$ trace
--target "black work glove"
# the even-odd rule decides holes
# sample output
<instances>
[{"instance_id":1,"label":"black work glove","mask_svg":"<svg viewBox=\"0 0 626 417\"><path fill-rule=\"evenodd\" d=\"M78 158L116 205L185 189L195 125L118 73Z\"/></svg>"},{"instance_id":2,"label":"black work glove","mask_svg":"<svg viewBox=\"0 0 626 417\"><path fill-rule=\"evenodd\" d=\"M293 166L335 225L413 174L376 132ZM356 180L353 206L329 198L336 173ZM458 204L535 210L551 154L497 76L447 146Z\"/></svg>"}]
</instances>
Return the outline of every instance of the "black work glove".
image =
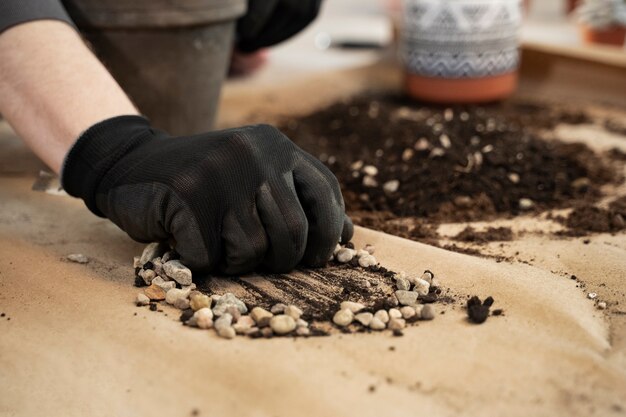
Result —
<instances>
[{"instance_id":1,"label":"black work glove","mask_svg":"<svg viewBox=\"0 0 626 417\"><path fill-rule=\"evenodd\" d=\"M262 266L274 272L287 272L301 262L308 266L321 266L327 262L339 240L348 241L352 236L353 228L350 220L344 213L344 203L336 178L321 162L299 148L278 130L268 125L250 126L185 137L171 137L164 132L152 129L146 119L138 116L120 116L98 123L81 135L66 157L62 174L62 184L70 195L82 198L93 213L110 219L134 239L143 242L173 240L183 263L195 270L211 270L217 267L227 274L245 273Z\"/></svg>"},{"instance_id":2,"label":"black work glove","mask_svg":"<svg viewBox=\"0 0 626 417\"><path fill-rule=\"evenodd\" d=\"M299 32L315 19L319 11L322 0L248 0L248 13L237 22L237 49L243 52L252 52L261 48L274 45L287 39Z\"/></svg>"}]
</instances>

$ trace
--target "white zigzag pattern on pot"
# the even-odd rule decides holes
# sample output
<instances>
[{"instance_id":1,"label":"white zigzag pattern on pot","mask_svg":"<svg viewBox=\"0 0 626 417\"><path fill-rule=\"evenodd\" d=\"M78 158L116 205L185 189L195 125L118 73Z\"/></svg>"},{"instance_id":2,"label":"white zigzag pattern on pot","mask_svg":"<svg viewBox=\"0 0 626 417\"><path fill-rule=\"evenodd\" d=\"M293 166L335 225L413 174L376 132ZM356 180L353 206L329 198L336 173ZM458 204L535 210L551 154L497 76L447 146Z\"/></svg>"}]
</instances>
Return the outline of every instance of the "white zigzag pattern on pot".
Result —
<instances>
[{"instance_id":1,"label":"white zigzag pattern on pot","mask_svg":"<svg viewBox=\"0 0 626 417\"><path fill-rule=\"evenodd\" d=\"M503 74L515 70L519 64L518 41L518 33L521 22L520 0L405 0L405 28L403 36L403 57L409 72L426 76L452 78L472 78Z\"/></svg>"}]
</instances>

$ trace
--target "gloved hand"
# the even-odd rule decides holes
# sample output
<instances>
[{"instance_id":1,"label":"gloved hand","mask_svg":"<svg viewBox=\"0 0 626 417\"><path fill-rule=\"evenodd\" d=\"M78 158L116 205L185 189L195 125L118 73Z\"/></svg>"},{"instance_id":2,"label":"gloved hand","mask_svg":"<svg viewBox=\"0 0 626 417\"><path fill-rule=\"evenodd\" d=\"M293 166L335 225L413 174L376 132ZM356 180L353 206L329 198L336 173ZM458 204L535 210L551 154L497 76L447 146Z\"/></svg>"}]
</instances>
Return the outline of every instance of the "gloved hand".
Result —
<instances>
[{"instance_id":1,"label":"gloved hand","mask_svg":"<svg viewBox=\"0 0 626 417\"><path fill-rule=\"evenodd\" d=\"M248 0L248 13L237 22L237 49L242 52L252 52L261 48L271 46L283 41L296 34L314 20L319 11L322 0Z\"/></svg>"},{"instance_id":2,"label":"gloved hand","mask_svg":"<svg viewBox=\"0 0 626 417\"><path fill-rule=\"evenodd\" d=\"M151 128L147 120L138 116L121 116L98 123L81 135L66 157L62 173L62 184L70 195L82 198L93 213L110 219L134 239L143 242L173 240L183 263L196 270L212 270L217 267L227 274L245 273L262 266L274 272L287 272L301 262L308 266L320 266L326 263L339 240L348 241L352 236L353 228L350 219L344 213L344 203L336 178L321 162L299 148L278 130L268 125L249 126L186 137L171 137L165 133Z\"/></svg>"}]
</instances>

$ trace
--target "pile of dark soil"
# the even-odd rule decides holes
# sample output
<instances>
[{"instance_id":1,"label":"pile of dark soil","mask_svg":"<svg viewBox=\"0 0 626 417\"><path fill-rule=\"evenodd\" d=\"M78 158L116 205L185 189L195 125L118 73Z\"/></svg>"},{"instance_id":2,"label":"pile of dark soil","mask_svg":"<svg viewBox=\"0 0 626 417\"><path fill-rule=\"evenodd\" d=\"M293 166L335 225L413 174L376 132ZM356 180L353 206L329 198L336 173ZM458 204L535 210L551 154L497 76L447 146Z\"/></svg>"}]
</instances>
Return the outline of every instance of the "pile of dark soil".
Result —
<instances>
[{"instance_id":1,"label":"pile of dark soil","mask_svg":"<svg viewBox=\"0 0 626 417\"><path fill-rule=\"evenodd\" d=\"M602 233L617 232L622 230L626 230L626 196L616 200L610 204L608 209L606 209L587 204L576 207L567 217L559 219L565 225L570 229L561 234L568 236L584 236L590 233Z\"/></svg>"},{"instance_id":2,"label":"pile of dark soil","mask_svg":"<svg viewBox=\"0 0 626 417\"><path fill-rule=\"evenodd\" d=\"M301 118L285 120L280 128L300 146L322 160L337 176L341 184L348 212L353 216L355 223L418 240L433 237L432 223L481 220L504 216L514 216L524 210L540 210L571 205L573 201L595 201L600 195L599 186L615 180L613 173L591 150L582 145L543 140L538 137L538 130L553 128L558 123L585 123L590 120L584 113L560 110L533 103L510 103L485 106L427 107L390 96L365 96L337 103L325 109ZM412 223L396 222L402 218L422 219Z\"/></svg>"}]
</instances>

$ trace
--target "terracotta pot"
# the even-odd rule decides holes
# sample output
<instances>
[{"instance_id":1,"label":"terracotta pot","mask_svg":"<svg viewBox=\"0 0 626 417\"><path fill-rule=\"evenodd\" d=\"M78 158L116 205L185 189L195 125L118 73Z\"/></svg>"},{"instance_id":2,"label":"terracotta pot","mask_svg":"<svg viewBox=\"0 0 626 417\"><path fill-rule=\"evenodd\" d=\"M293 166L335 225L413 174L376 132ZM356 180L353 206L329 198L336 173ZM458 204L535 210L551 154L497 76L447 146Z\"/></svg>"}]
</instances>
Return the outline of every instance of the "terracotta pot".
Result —
<instances>
[{"instance_id":1,"label":"terracotta pot","mask_svg":"<svg viewBox=\"0 0 626 417\"><path fill-rule=\"evenodd\" d=\"M626 36L626 27L622 26L613 26L609 28L600 30L582 24L580 27L583 40L587 43L598 44L606 44L610 45L623 46Z\"/></svg>"},{"instance_id":2,"label":"terracotta pot","mask_svg":"<svg viewBox=\"0 0 626 417\"><path fill-rule=\"evenodd\" d=\"M402 40L402 51L406 73L405 87L408 94L414 98L433 102L450 103L486 102L505 98L515 91L517 84L517 71L519 63L519 29L521 25L522 6L520 0L407 0L405 4Z\"/></svg>"}]
</instances>

